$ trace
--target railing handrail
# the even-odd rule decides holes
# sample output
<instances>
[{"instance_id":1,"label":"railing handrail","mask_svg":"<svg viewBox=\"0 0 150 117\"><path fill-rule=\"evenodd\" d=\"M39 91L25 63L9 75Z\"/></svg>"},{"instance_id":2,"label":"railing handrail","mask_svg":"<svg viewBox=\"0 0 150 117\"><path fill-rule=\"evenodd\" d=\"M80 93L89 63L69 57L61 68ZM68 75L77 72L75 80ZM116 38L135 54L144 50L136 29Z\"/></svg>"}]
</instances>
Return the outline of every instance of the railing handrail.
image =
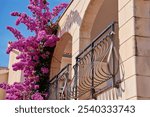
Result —
<instances>
[{"instance_id":1,"label":"railing handrail","mask_svg":"<svg viewBox=\"0 0 150 117\"><path fill-rule=\"evenodd\" d=\"M77 55L79 56L76 56L76 59L80 59L78 58L90 47L102 36L104 36L102 35L106 33L104 32L107 32L110 28L114 29L114 27L115 23L118 23L116 22L113 22L107 26L98 36L97 35L95 39L94 37L94 40L84 49ZM100 41L102 41L104 39L102 38Z\"/></svg>"},{"instance_id":2,"label":"railing handrail","mask_svg":"<svg viewBox=\"0 0 150 117\"><path fill-rule=\"evenodd\" d=\"M59 71L57 75L56 75L51 79L50 79L49 83L50 83L54 80L58 80L57 77L58 76L67 68L72 64L67 64L66 66Z\"/></svg>"}]
</instances>

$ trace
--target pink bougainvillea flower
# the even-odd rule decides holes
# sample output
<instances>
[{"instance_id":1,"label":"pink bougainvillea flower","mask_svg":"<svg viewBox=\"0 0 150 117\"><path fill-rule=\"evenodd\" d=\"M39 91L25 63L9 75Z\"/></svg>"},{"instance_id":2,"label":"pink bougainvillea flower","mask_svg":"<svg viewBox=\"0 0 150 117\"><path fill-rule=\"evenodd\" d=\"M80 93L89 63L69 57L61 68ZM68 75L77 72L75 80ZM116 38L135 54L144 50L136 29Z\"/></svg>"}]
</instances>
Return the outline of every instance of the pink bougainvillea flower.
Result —
<instances>
[{"instance_id":1,"label":"pink bougainvillea flower","mask_svg":"<svg viewBox=\"0 0 150 117\"><path fill-rule=\"evenodd\" d=\"M45 67L42 67L41 70L43 74L47 74L49 71L49 69Z\"/></svg>"},{"instance_id":2,"label":"pink bougainvillea flower","mask_svg":"<svg viewBox=\"0 0 150 117\"><path fill-rule=\"evenodd\" d=\"M36 93L32 95L31 98L33 100L43 100L44 99L42 95L40 93Z\"/></svg>"},{"instance_id":3,"label":"pink bougainvillea flower","mask_svg":"<svg viewBox=\"0 0 150 117\"><path fill-rule=\"evenodd\" d=\"M5 89L6 91L6 99L11 100L40 100L47 99L48 95L48 91L49 71L50 71L49 67L53 52L54 48L56 44L59 39L56 34L57 34L57 30L58 24L57 20L54 20L54 18L58 17L59 13L65 8L69 5L65 3L62 3L54 8L51 13L49 7L49 3L45 0L29 0L29 2L28 9L32 12L32 16L27 15L26 13L12 12L11 15L17 17L18 17L16 21L16 25L23 24L27 27L27 29L31 31L34 35L26 37L23 36L20 31L10 26L7 27L8 30L13 33L13 34L17 40L13 42L10 42L7 51L8 55L12 50L15 50L19 52L19 55L15 58L19 61L13 65L12 66L14 71L21 70L23 73L24 80L23 82L15 83L11 85L4 83L0 84L0 88Z\"/></svg>"}]
</instances>

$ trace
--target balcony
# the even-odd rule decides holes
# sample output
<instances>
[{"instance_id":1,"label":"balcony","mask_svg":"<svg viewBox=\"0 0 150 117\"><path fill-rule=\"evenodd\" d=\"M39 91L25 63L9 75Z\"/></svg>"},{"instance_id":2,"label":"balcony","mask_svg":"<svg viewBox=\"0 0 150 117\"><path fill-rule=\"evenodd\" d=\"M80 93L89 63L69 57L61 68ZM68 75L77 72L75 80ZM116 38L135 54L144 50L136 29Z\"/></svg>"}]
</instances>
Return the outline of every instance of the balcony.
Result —
<instances>
[{"instance_id":1,"label":"balcony","mask_svg":"<svg viewBox=\"0 0 150 117\"><path fill-rule=\"evenodd\" d=\"M76 58L76 63L72 69L71 66L72 65L68 65L61 70L55 77L50 80L50 99L58 99L62 100L77 99L97 99L97 96L101 93L109 89L114 87L118 88L119 86L119 55L116 46L115 37L116 27L116 23L113 22L88 45ZM72 72L75 75L71 75Z\"/></svg>"},{"instance_id":2,"label":"balcony","mask_svg":"<svg viewBox=\"0 0 150 117\"><path fill-rule=\"evenodd\" d=\"M49 95L49 99L63 100L67 100L71 99L71 90L70 83L71 81L70 76L71 70L70 72L71 68L71 65L69 64L67 65L55 76L49 81L50 85Z\"/></svg>"}]
</instances>

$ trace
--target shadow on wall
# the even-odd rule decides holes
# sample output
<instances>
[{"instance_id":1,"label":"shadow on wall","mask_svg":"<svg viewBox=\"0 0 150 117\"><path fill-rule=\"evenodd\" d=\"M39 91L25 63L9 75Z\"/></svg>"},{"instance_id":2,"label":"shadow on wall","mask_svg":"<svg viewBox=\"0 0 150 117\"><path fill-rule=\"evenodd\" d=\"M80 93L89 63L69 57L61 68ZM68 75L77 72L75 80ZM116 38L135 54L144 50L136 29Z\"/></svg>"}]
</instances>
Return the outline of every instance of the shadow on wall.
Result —
<instances>
[{"instance_id":1,"label":"shadow on wall","mask_svg":"<svg viewBox=\"0 0 150 117\"><path fill-rule=\"evenodd\" d=\"M75 11L71 11L69 15L68 15L64 24L63 27L60 27L61 33L61 35L65 33L65 32L69 32L69 31L71 28L73 24L77 24L79 27L81 24L82 20L80 16L78 11L76 9Z\"/></svg>"}]
</instances>

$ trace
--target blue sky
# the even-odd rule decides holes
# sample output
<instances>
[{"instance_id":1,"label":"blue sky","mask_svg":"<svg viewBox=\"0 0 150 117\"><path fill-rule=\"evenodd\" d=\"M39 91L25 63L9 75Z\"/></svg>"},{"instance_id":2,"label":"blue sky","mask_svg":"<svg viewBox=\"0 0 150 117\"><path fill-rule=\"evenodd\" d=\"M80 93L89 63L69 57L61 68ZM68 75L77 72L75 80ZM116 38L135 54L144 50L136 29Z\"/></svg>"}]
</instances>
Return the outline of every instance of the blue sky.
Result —
<instances>
[{"instance_id":1,"label":"blue sky","mask_svg":"<svg viewBox=\"0 0 150 117\"><path fill-rule=\"evenodd\" d=\"M7 67L8 65L9 56L6 54L6 50L8 42L9 41L14 41L15 39L13 35L5 28L8 26L12 26L20 30L25 36L27 36L31 34L29 31L27 31L25 26L23 25L18 26L16 27L15 24L16 18L9 15L13 11L25 12L29 14L30 14L29 10L27 8L28 3L29 5L29 0L0 0L0 66ZM68 2L71 0L47 0L50 4L50 8L52 8L58 4L62 2Z\"/></svg>"}]
</instances>

